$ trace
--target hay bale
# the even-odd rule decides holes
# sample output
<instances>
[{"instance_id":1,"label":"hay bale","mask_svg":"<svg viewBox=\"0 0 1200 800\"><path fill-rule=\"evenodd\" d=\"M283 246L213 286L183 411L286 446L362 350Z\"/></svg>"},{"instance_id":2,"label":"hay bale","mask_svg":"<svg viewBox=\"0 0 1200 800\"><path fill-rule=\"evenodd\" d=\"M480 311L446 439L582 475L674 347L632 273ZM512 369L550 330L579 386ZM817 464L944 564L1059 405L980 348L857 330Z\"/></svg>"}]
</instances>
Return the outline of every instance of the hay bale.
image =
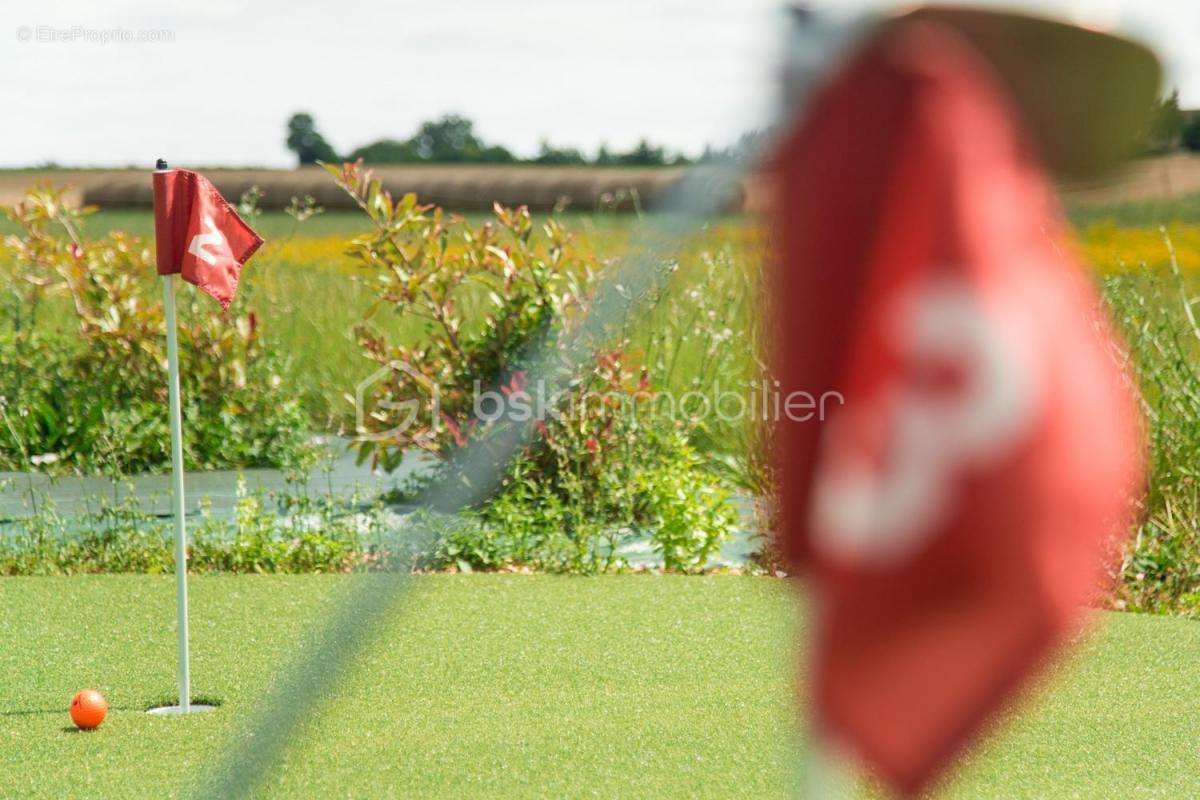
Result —
<instances>
[{"instance_id":1,"label":"hay bale","mask_svg":"<svg viewBox=\"0 0 1200 800\"><path fill-rule=\"evenodd\" d=\"M381 167L375 170L385 186L395 196L413 192L424 202L462 211L489 210L495 201L507 206L526 205L537 212L566 207L587 211L602 206L625 210L633 209L635 196L643 208L651 208L683 174L683 168L626 168L548 167L517 165L415 165ZM330 209L355 208L353 201L334 185L329 175L319 167L294 170L211 170L205 172L225 197L235 201L253 185L263 191L262 208L277 209L286 207L293 196L312 195L318 204ZM91 175L82 187L82 202L110 208L144 208L153 205L149 172L116 171Z\"/></svg>"}]
</instances>

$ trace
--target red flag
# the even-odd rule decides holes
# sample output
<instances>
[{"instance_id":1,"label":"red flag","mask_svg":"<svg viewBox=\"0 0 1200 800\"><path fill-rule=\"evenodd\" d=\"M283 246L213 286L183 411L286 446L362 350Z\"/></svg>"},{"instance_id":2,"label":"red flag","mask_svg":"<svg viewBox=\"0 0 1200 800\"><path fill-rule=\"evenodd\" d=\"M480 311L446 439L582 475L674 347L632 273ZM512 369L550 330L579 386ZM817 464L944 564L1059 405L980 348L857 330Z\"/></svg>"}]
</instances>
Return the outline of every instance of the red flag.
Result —
<instances>
[{"instance_id":1,"label":"red flag","mask_svg":"<svg viewBox=\"0 0 1200 800\"><path fill-rule=\"evenodd\" d=\"M1102 558L1129 527L1130 494L1138 487L1140 440L1136 409L1093 290L1072 257L1055 197L1017 126L1013 110L987 64L951 29L910 22L879 33L818 95L801 127L778 151L776 235L781 254L775 295L788 305L778 316L780 390L822 397L827 420L782 421L778 431L784 548L811 579L816 614L812 689L818 730L862 760L901 793L917 794L934 778L1083 618L1082 608L1103 585Z\"/></svg>"},{"instance_id":2,"label":"red flag","mask_svg":"<svg viewBox=\"0 0 1200 800\"><path fill-rule=\"evenodd\" d=\"M178 274L216 299L224 308L228 308L235 295L242 266L264 241L251 229L205 177L192 171L175 169L155 173L153 177L157 270L160 275Z\"/></svg>"}]
</instances>

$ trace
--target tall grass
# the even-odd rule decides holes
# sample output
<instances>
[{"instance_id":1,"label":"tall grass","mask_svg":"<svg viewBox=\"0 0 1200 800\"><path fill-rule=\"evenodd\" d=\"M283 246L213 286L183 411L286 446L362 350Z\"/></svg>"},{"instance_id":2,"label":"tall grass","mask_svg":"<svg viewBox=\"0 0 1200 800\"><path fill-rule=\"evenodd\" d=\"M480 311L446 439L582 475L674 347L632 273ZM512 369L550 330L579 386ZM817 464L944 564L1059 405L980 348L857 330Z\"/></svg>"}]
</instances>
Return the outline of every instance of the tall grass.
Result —
<instances>
[{"instance_id":1,"label":"tall grass","mask_svg":"<svg viewBox=\"0 0 1200 800\"><path fill-rule=\"evenodd\" d=\"M264 335L279 343L290 360L287 378L304 401L316 427L326 430L348 430L353 421L352 399L356 385L378 367L362 355L353 331L367 317L398 340L415 340L422 336L425 322L395 317L389 310L376 308L376 299L365 279L370 278L343 255L348 237L291 236L268 243L246 269L240 302L257 311ZM719 383L726 388L745 383L753 366L751 333L763 241L758 228L736 217L713 225L680 248L677 267L664 293L627 332L636 350L634 357L650 369L657 390L681 393ZM622 256L627 248L631 228L624 219L609 217L572 219L579 244L603 264Z\"/></svg>"},{"instance_id":2,"label":"tall grass","mask_svg":"<svg viewBox=\"0 0 1200 800\"><path fill-rule=\"evenodd\" d=\"M1104 280L1104 294L1113 317L1121 329L1130 354L1132 370L1139 384L1148 437L1149 472L1143 514L1121 568L1119 606L1155 612L1169 611L1195 614L1200 611L1200 460L1200 329L1197 291L1200 287L1199 262L1189 259L1187 272L1181 265L1180 254L1170 233L1160 228L1154 262L1131 265ZM1195 243L1197 230L1191 228L1182 241Z\"/></svg>"},{"instance_id":3,"label":"tall grass","mask_svg":"<svg viewBox=\"0 0 1200 800\"><path fill-rule=\"evenodd\" d=\"M1200 491L1194 483L1200 470L1200 335L1187 315L1200 291L1200 226L1174 224L1164 231L1156 228L1123 228L1106 221L1078 230L1075 243L1082 258L1095 272L1110 311L1128 346L1143 395L1152 443L1152 471L1145 518L1125 565L1126 579L1122 599L1128 606L1145 609L1200 607ZM761 229L748 219L728 219L713 225L679 249L677 266L665 291L627 331L635 359L646 367L656 390L679 397L687 392L739 391L760 378L763 368L758 359L758 320L765 243ZM359 354L351 331L374 302L340 255L343 237L295 238L267 249L247 281L247 298L265 319L264 329L292 354L291 379L304 395L315 424L332 429L349 425L352 407L345 397L373 366ZM712 417L695 430L709 459L750 492L763 493L770 479L762 459L762 429L752 418L735 424ZM623 221L594 223L580 218L577 232L602 263L626 252L630 229ZM419 337L422 329L408 320L375 318L399 335Z\"/></svg>"},{"instance_id":4,"label":"tall grass","mask_svg":"<svg viewBox=\"0 0 1200 800\"><path fill-rule=\"evenodd\" d=\"M1132 609L1200 614L1200 349L1200 226L1176 221L1165 228L1128 226L1149 214L1183 218L1191 213L1187 205L1170 214L1160 210L1123 211L1121 217L1091 221L1076 231L1076 251L1095 272L1109 310L1125 340L1142 397L1150 444L1150 477L1143 516L1122 565L1118 605ZM246 269L240 302L257 310L263 335L276 341L289 358L284 377L303 400L314 429L348 431L353 423L354 386L375 368L355 343L354 328L374 309L376 297L343 253L347 239L363 230L357 216L338 213L299 224L281 214L266 214L255 222L267 233L268 244ZM742 390L763 374L756 354L765 244L762 230L750 219L732 218L718 221L681 246L671 279L660 297L626 330L631 362L643 365L656 391L679 396L689 391ZM766 492L770 481L761 457L762 428L751 419L733 423L714 418L694 428L697 446L732 479L754 493ZM565 221L602 265L627 253L632 217L572 215ZM149 215L111 212L98 215L89 223L101 229L124 224L150 234ZM377 313L372 321L398 338L423 336L419 321ZM44 324L54 325L55 315L47 313Z\"/></svg>"}]
</instances>

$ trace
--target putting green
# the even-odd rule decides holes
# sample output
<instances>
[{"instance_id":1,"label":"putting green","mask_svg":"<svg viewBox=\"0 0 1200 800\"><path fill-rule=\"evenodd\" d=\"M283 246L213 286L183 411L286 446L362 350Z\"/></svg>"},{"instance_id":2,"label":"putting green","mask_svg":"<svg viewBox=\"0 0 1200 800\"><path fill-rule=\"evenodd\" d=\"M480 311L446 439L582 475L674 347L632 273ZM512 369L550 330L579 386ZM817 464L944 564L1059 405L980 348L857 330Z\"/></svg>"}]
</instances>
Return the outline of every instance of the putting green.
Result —
<instances>
[{"instance_id":1,"label":"putting green","mask_svg":"<svg viewBox=\"0 0 1200 800\"><path fill-rule=\"evenodd\" d=\"M790 678L794 656L793 610L782 581L761 578L629 576L582 578L506 575L420 576L368 653L358 661L262 791L280 797L489 796L782 797L794 782ZM192 580L193 683L196 696L223 704L216 711L183 719L145 715L145 707L172 700L174 685L173 583L167 575L0 579L0 797L138 797L179 795L204 766L218 762L248 715L348 577L336 576L236 576ZM1200 625L1180 620L1108 614L1083 654L974 758L944 796L968 798L1180 798L1200 795ZM113 709L102 727L88 734L72 730L65 708L77 688L101 688Z\"/></svg>"}]
</instances>

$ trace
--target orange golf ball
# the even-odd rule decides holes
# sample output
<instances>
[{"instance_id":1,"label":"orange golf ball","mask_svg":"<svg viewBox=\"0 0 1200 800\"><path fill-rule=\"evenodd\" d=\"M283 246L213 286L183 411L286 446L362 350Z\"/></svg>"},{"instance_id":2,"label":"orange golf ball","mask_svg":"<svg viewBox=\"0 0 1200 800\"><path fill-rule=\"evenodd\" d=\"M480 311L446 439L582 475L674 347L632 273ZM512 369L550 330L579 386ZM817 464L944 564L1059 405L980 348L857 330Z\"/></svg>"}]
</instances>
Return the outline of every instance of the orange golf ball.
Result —
<instances>
[{"instance_id":1,"label":"orange golf ball","mask_svg":"<svg viewBox=\"0 0 1200 800\"><path fill-rule=\"evenodd\" d=\"M84 730L89 730L97 727L104 721L108 708L107 702L101 693L92 689L85 689L75 695L70 705L70 716L77 727Z\"/></svg>"}]
</instances>

